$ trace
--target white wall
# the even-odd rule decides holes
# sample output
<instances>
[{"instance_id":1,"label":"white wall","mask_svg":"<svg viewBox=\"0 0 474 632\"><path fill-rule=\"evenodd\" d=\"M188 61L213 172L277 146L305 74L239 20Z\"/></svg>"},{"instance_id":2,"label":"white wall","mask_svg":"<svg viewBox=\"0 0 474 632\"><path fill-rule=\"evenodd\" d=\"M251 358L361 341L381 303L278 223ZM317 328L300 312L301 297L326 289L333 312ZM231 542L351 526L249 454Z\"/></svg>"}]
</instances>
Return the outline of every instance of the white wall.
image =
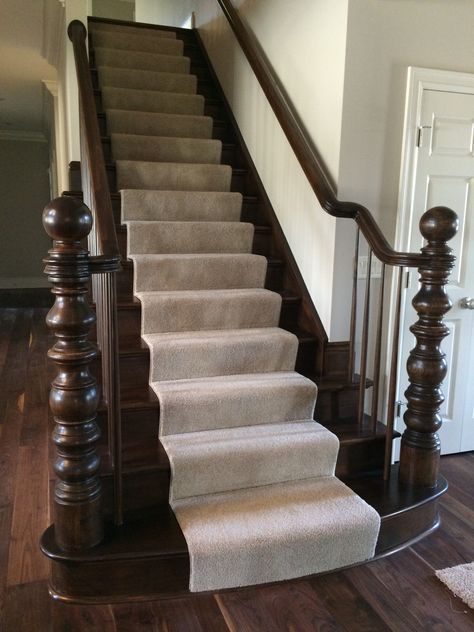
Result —
<instances>
[{"instance_id":1,"label":"white wall","mask_svg":"<svg viewBox=\"0 0 474 632\"><path fill-rule=\"evenodd\" d=\"M112 18L121 20L132 21L134 20L135 5L134 0L91 0L91 9L90 14L97 17Z\"/></svg>"},{"instance_id":2,"label":"white wall","mask_svg":"<svg viewBox=\"0 0 474 632\"><path fill-rule=\"evenodd\" d=\"M2 229L0 233L0 288L30 288L50 285L42 272L44 267L42 260L51 246L51 242L42 228L42 209L50 199L48 170L49 164L48 143L14 140L0 140L0 189L2 193L0 197L0 215L2 219Z\"/></svg>"},{"instance_id":3,"label":"white wall","mask_svg":"<svg viewBox=\"0 0 474 632\"><path fill-rule=\"evenodd\" d=\"M177 26L190 11L195 11L196 24L240 128L321 318L328 332L331 315L335 234L335 220L322 211L254 75L215 0L186 0L177 8L173 2L154 2L150 0L137 0L137 20ZM290 4L285 0L236 0L235 4L244 20L255 33L285 87L335 179L338 175L347 16L347 0L299 0ZM303 19L293 19L296 9Z\"/></svg>"},{"instance_id":4,"label":"white wall","mask_svg":"<svg viewBox=\"0 0 474 632\"><path fill-rule=\"evenodd\" d=\"M198 3L198 0L181 0L178 2L175 0L135 0L135 5L136 21L140 22L158 24L166 26L182 26L187 20Z\"/></svg>"},{"instance_id":5,"label":"white wall","mask_svg":"<svg viewBox=\"0 0 474 632\"><path fill-rule=\"evenodd\" d=\"M472 0L351 0L349 4L348 35L339 175L339 189L342 196L366 205L380 223L387 237L393 242L395 233L407 70L409 65L474 73L474 4Z\"/></svg>"},{"instance_id":6,"label":"white wall","mask_svg":"<svg viewBox=\"0 0 474 632\"><path fill-rule=\"evenodd\" d=\"M63 42L60 56L59 77L59 101L67 137L67 147L66 152L67 162L80 160L79 112L78 92L74 58L72 44L67 35L67 26L74 19L80 20L87 26L87 0L65 0L65 21L63 29Z\"/></svg>"}]
</instances>

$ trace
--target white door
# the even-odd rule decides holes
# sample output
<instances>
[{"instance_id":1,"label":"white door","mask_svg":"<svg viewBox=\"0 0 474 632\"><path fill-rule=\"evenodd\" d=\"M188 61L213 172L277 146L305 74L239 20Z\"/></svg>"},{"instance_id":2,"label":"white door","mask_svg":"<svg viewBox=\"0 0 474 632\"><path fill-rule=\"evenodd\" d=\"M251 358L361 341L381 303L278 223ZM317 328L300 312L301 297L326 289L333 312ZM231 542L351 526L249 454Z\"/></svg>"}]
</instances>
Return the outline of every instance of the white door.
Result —
<instances>
[{"instance_id":1,"label":"white door","mask_svg":"<svg viewBox=\"0 0 474 632\"><path fill-rule=\"evenodd\" d=\"M451 208L459 215L460 227L457 236L450 242L457 259L447 290L453 305L445 320L451 334L443 341L442 347L446 354L449 370L443 385L445 401L442 407L443 425L439 433L442 454L474 450L474 300L470 304L469 299L474 299L474 94L425 89L422 94L418 136L415 140L414 173L411 195L408 249L413 252L418 252L424 243L418 228L419 220L424 211L434 206L444 205ZM415 346L415 339L408 326L416 321L416 313L411 305L411 300L418 290L418 273L414 269L408 276L402 334L401 358L406 359L410 350ZM399 386L399 402L405 402L404 392L408 384L404 365L400 373ZM401 432L405 428L402 417L405 408L402 404L400 414L396 421L396 428Z\"/></svg>"}]
</instances>

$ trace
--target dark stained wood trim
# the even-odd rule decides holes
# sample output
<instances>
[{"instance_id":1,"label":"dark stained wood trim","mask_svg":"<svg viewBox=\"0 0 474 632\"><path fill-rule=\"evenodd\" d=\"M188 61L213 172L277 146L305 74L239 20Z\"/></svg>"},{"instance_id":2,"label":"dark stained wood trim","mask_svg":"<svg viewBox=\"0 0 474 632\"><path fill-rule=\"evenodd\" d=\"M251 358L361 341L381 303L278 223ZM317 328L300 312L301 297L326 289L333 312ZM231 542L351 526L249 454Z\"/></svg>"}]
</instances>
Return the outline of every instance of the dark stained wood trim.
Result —
<instances>
[{"instance_id":1,"label":"dark stained wood trim","mask_svg":"<svg viewBox=\"0 0 474 632\"><path fill-rule=\"evenodd\" d=\"M92 209L95 215L100 242L101 254L119 258L119 253L108 184L105 169L96 107L85 42L87 35L86 27L79 20L73 20L68 27L68 35L73 45L81 110L81 134L85 142L82 149L84 153L82 161L87 163L87 169L83 170L82 177L87 179L87 187L83 186L83 190L88 190L94 203Z\"/></svg>"}]
</instances>

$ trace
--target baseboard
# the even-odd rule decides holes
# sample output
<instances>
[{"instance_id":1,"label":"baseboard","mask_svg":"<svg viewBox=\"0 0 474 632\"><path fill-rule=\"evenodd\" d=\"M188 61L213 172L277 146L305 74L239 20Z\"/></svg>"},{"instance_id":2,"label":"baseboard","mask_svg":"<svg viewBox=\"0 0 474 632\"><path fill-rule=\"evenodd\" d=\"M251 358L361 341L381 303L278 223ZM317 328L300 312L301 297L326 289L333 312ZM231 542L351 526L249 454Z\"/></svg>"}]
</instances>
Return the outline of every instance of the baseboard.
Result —
<instances>
[{"instance_id":1,"label":"baseboard","mask_svg":"<svg viewBox=\"0 0 474 632\"><path fill-rule=\"evenodd\" d=\"M50 308L54 302L54 297L51 292L50 288L43 287L21 288L0 288L0 308Z\"/></svg>"}]
</instances>

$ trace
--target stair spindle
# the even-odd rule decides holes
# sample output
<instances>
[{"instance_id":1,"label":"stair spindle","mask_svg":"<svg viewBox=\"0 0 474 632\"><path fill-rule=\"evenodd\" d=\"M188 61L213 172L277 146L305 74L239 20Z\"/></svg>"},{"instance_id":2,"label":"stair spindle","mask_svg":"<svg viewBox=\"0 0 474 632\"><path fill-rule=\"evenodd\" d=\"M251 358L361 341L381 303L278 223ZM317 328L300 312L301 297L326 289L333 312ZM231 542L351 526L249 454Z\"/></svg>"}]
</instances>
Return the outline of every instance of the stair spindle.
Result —
<instances>
[{"instance_id":1,"label":"stair spindle","mask_svg":"<svg viewBox=\"0 0 474 632\"><path fill-rule=\"evenodd\" d=\"M388 395L385 448L384 465L384 480L388 480L390 476L390 469L392 457L393 437L395 410L396 391L398 368L398 354L400 330L400 321L402 294L402 283L404 275L404 267L395 268L398 272L394 322L393 329L393 334L391 350L391 360Z\"/></svg>"},{"instance_id":2,"label":"stair spindle","mask_svg":"<svg viewBox=\"0 0 474 632\"><path fill-rule=\"evenodd\" d=\"M359 254L360 234L360 230L357 226L355 242L355 248L353 266L352 300L351 304L350 334L349 349L348 383L352 383L354 379L355 353L355 343L357 319L357 292L358 266Z\"/></svg>"},{"instance_id":3,"label":"stair spindle","mask_svg":"<svg viewBox=\"0 0 474 632\"><path fill-rule=\"evenodd\" d=\"M363 324L361 347L360 376L358 407L358 421L359 425L362 423L364 414L366 386L367 368L368 340L369 331L368 333L371 292L371 276L372 250L369 250L367 265L367 271L364 303Z\"/></svg>"},{"instance_id":4,"label":"stair spindle","mask_svg":"<svg viewBox=\"0 0 474 632\"><path fill-rule=\"evenodd\" d=\"M375 433L378 415L378 409L380 385L380 368L381 362L382 336L384 305L384 293L386 268L384 263L382 269L380 286L376 335L373 370L373 393L371 417L371 422L372 432Z\"/></svg>"}]
</instances>

